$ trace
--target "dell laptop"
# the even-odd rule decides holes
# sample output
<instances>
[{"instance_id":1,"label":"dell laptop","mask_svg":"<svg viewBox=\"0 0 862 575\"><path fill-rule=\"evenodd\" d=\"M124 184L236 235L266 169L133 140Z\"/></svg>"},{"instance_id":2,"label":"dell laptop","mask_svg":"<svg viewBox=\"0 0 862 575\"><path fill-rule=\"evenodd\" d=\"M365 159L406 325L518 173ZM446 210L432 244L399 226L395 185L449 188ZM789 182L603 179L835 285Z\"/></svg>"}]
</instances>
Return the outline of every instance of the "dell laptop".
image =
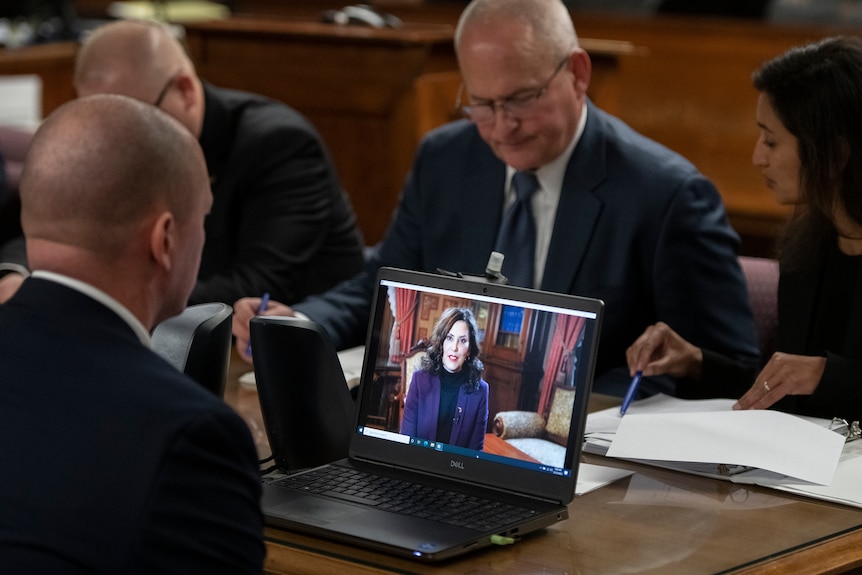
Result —
<instances>
[{"instance_id":1,"label":"dell laptop","mask_svg":"<svg viewBox=\"0 0 862 575\"><path fill-rule=\"evenodd\" d=\"M282 385L321 386L324 397L329 385L336 417L314 420L294 437L278 437L274 452L292 442L301 444L316 434L326 434L333 453L346 449L345 457L305 470L293 470L274 481L265 481L262 505L267 524L427 562L443 560L496 543L507 543L568 518L568 505L574 496L589 392L592 383L603 310L600 300L510 286L476 278L381 268L378 273L367 336L359 392L355 409L345 407L344 377L326 377L321 381L293 381ZM460 373L457 362L464 356L481 368L480 382L447 393L452 380L439 372ZM268 430L280 419L309 408L295 402L274 410L262 405ZM280 385L271 373L258 382L263 405L267 396L262 386ZM446 347L441 339L457 339L459 345ZM459 323L444 323L453 317L470 318ZM329 350L330 362L337 366L337 357ZM305 350L304 359L321 357ZM317 330L310 336L326 343Z\"/></svg>"}]
</instances>

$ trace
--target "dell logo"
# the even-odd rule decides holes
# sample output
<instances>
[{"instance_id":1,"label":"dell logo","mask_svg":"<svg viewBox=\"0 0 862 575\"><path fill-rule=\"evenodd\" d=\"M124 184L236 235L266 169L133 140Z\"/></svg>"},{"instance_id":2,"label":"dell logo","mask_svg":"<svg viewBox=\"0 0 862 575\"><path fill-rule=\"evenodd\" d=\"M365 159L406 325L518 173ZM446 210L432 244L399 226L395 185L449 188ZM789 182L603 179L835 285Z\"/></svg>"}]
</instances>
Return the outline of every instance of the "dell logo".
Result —
<instances>
[{"instance_id":1,"label":"dell logo","mask_svg":"<svg viewBox=\"0 0 862 575\"><path fill-rule=\"evenodd\" d=\"M452 460L451 461L450 466L453 467L463 470L464 468L464 463L460 461Z\"/></svg>"}]
</instances>

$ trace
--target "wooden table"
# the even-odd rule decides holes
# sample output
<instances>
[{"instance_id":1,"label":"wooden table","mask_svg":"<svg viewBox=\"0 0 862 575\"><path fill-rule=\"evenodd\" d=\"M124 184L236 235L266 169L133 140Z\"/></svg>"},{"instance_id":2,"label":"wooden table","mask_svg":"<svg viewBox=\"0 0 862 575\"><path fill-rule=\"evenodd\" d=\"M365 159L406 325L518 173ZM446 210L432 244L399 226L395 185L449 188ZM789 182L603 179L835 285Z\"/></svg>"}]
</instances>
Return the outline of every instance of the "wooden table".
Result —
<instances>
[{"instance_id":1,"label":"wooden table","mask_svg":"<svg viewBox=\"0 0 862 575\"><path fill-rule=\"evenodd\" d=\"M800 497L755 486L743 486L595 456L586 456L585 461L635 470L635 475L576 498L570 505L570 519L510 546L487 549L441 565L427 565L279 529L265 529L267 574L329 574L436 573L552 574L709 573L759 574L786 573L844 573L862 570L862 510ZM251 368L233 355L225 399L248 421L262 456L270 454L254 389L237 384L238 377ZM603 396L591 397L591 410L611 406L619 400Z\"/></svg>"}]
</instances>

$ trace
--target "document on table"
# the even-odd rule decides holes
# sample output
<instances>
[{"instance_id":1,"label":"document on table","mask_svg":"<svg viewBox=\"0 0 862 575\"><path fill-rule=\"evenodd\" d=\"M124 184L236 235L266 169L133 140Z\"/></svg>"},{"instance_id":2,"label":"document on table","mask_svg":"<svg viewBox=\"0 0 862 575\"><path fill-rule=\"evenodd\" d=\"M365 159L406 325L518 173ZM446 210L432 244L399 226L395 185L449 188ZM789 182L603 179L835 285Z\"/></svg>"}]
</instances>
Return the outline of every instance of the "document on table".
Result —
<instances>
[{"instance_id":1,"label":"document on table","mask_svg":"<svg viewBox=\"0 0 862 575\"><path fill-rule=\"evenodd\" d=\"M758 468L821 485L829 485L832 481L844 444L844 437L822 426L795 416L772 410L743 410L690 413L629 414L623 418L607 454L610 457L730 465Z\"/></svg>"},{"instance_id":2,"label":"document on table","mask_svg":"<svg viewBox=\"0 0 862 575\"><path fill-rule=\"evenodd\" d=\"M579 496L609 484L622 478L632 475L633 471L610 467L584 463L580 463L578 473L575 493Z\"/></svg>"},{"instance_id":3,"label":"document on table","mask_svg":"<svg viewBox=\"0 0 862 575\"><path fill-rule=\"evenodd\" d=\"M862 507L862 487L858 487L858 477L862 476L862 446L859 441L845 443L843 436L827 429L829 421L795 416L771 410L731 411L733 400L684 400L661 395L633 403L624 418L616 408L589 414L586 426L585 451L633 460L649 464L741 483L756 484L814 497Z\"/></svg>"}]
</instances>

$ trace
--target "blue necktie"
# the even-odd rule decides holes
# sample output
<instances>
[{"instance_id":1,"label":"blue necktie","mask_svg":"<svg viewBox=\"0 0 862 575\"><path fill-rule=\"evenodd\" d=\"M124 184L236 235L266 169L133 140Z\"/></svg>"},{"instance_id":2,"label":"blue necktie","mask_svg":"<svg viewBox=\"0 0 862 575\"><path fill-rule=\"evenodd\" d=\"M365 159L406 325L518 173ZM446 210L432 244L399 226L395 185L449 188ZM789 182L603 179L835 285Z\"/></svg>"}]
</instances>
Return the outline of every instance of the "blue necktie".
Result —
<instances>
[{"instance_id":1,"label":"blue necktie","mask_svg":"<svg viewBox=\"0 0 862 575\"><path fill-rule=\"evenodd\" d=\"M501 252L505 256L502 268L502 274L507 277L509 284L525 287L533 287L536 237L536 228L530 200L534 192L540 187L535 174L531 172L520 171L513 174L512 183L516 199L505 214L498 235L495 251Z\"/></svg>"}]
</instances>

